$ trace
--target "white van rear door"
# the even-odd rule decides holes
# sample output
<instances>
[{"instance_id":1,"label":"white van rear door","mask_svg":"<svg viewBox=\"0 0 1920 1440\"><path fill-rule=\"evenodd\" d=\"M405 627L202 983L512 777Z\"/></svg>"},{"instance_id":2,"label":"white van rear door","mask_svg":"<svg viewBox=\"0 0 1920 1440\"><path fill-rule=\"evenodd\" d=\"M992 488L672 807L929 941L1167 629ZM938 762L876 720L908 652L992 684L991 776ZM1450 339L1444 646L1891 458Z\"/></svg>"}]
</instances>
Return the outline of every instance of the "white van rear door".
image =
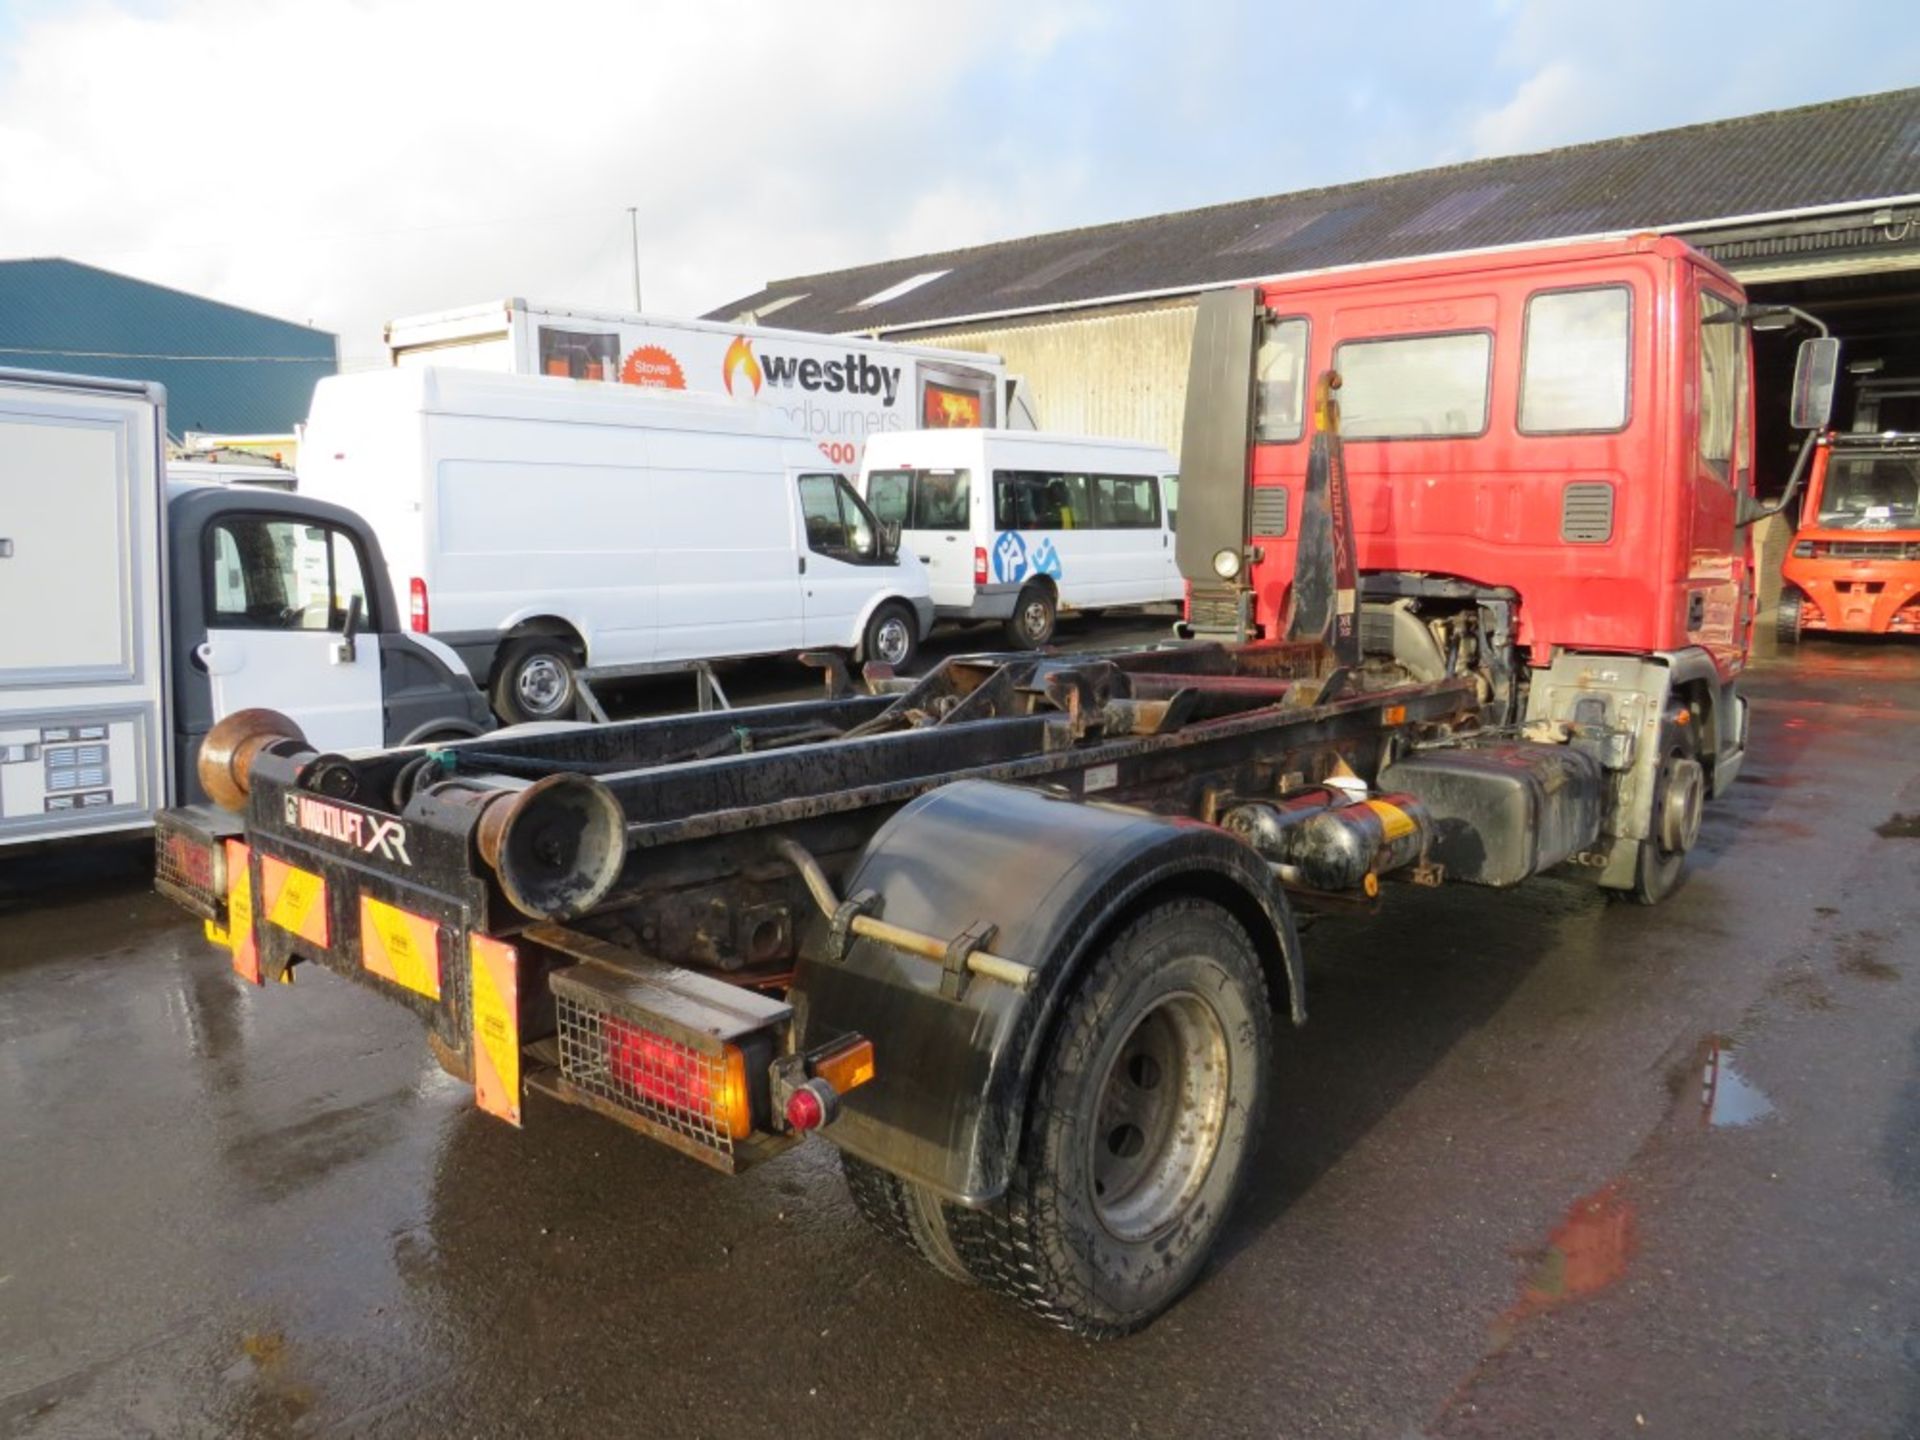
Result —
<instances>
[{"instance_id":1,"label":"white van rear door","mask_svg":"<svg viewBox=\"0 0 1920 1440\"><path fill-rule=\"evenodd\" d=\"M294 720L315 748L333 751L382 745L384 722L378 638L367 585L365 559L353 537L343 530L281 514L226 514L209 527L210 592L209 629L193 658L209 674L215 720L250 706L272 708ZM357 634L347 636L349 616L358 601Z\"/></svg>"}]
</instances>

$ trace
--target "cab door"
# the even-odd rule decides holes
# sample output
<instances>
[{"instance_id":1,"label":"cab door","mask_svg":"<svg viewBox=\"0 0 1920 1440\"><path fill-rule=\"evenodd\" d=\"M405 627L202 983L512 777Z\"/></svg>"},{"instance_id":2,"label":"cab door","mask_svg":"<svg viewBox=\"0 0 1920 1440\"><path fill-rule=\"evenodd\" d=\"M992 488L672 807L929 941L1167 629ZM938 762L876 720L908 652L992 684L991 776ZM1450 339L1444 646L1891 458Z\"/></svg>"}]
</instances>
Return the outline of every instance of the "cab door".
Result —
<instances>
[{"instance_id":1,"label":"cab door","mask_svg":"<svg viewBox=\"0 0 1920 1440\"><path fill-rule=\"evenodd\" d=\"M1749 341L1736 299L1719 291L1706 271L1696 269L1693 329L1697 416L1683 626L1687 643L1708 649L1724 673L1739 669L1754 608L1754 577L1748 549L1749 532L1737 525L1739 496L1752 488L1752 407Z\"/></svg>"},{"instance_id":2,"label":"cab door","mask_svg":"<svg viewBox=\"0 0 1920 1440\"><path fill-rule=\"evenodd\" d=\"M237 512L223 514L207 526L202 550L208 629L193 651L193 662L210 681L214 720L250 706L272 708L293 719L316 749L335 750L380 746L385 741L379 642L367 561L355 536L341 528L286 514Z\"/></svg>"},{"instance_id":3,"label":"cab door","mask_svg":"<svg viewBox=\"0 0 1920 1440\"><path fill-rule=\"evenodd\" d=\"M898 572L877 562L879 548L875 520L844 478L836 473L799 474L796 481L801 534L800 561L804 644L809 647L851 647L859 642L858 626L869 602Z\"/></svg>"}]
</instances>

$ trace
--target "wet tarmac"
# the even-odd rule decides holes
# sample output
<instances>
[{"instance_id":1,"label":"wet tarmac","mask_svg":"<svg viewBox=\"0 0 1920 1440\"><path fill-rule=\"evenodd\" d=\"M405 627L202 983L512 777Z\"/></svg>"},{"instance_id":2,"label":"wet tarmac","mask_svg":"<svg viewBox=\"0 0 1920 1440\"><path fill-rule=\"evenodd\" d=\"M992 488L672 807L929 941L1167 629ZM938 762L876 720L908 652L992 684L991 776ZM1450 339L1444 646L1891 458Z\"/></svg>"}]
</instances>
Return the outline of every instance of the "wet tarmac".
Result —
<instances>
[{"instance_id":1,"label":"wet tarmac","mask_svg":"<svg viewBox=\"0 0 1920 1440\"><path fill-rule=\"evenodd\" d=\"M1658 911L1616 903L1571 882L1539 880L1515 893L1394 888L1379 918L1320 922L1307 937L1312 1022L1284 1039L1255 1186L1198 1290L1140 1337L1099 1346L1074 1340L942 1278L865 1231L819 1141L738 1179L723 1178L591 1115L532 1100L524 1132L490 1121L434 1065L407 1015L324 973L263 992L240 986L192 923L147 892L137 850L96 849L0 862L0 1436L1010 1434L1369 1436L1920 1436L1920 646L1811 645L1754 673L1755 748L1733 794L1712 807L1686 888ZM747 693L806 683L804 674L743 676Z\"/></svg>"}]
</instances>

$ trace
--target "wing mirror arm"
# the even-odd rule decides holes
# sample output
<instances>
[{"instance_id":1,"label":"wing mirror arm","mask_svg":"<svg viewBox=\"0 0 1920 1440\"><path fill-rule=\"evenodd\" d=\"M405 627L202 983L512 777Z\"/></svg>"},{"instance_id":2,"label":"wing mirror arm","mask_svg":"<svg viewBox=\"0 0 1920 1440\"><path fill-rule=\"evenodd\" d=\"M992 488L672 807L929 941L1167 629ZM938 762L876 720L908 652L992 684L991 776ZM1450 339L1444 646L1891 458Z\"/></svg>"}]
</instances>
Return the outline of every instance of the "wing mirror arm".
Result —
<instances>
[{"instance_id":1,"label":"wing mirror arm","mask_svg":"<svg viewBox=\"0 0 1920 1440\"><path fill-rule=\"evenodd\" d=\"M363 601L361 595L355 594L350 599L340 638L333 645L331 655L332 664L352 664L357 658L356 638L363 620Z\"/></svg>"}]
</instances>

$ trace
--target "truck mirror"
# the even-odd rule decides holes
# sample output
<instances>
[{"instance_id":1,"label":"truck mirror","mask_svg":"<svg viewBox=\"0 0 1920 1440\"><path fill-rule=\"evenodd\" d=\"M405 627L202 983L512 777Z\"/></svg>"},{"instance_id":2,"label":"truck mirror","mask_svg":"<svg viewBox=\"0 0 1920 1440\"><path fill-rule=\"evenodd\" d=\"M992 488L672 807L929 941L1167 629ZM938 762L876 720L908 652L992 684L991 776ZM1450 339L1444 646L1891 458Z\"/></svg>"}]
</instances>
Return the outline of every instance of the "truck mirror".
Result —
<instances>
[{"instance_id":1,"label":"truck mirror","mask_svg":"<svg viewBox=\"0 0 1920 1440\"><path fill-rule=\"evenodd\" d=\"M901 527L900 522L882 521L877 524L878 536L878 559L889 560L897 556L900 547Z\"/></svg>"},{"instance_id":2,"label":"truck mirror","mask_svg":"<svg viewBox=\"0 0 1920 1440\"><path fill-rule=\"evenodd\" d=\"M1790 423L1793 428L1803 430L1820 430L1826 427L1831 417L1839 366L1840 340L1827 336L1805 339L1799 347L1791 390Z\"/></svg>"}]
</instances>

